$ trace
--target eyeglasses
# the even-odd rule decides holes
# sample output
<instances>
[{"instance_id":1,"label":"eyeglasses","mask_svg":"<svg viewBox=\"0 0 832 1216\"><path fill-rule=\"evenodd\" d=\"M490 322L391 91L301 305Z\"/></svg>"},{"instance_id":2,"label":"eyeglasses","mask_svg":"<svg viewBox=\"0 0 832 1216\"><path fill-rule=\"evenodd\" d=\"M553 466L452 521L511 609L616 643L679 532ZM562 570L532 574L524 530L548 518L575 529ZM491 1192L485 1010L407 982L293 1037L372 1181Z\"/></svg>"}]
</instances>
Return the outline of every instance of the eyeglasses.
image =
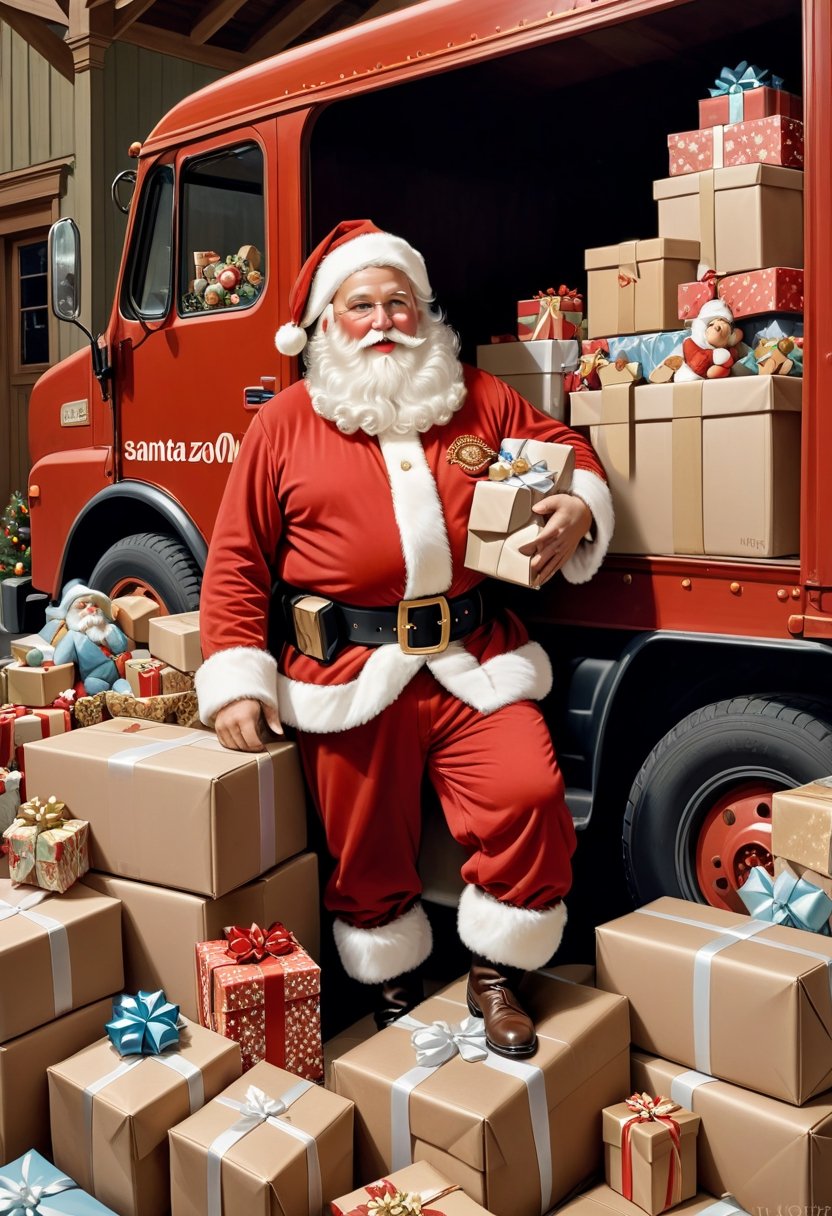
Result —
<instances>
[{"instance_id":1,"label":"eyeglasses","mask_svg":"<svg viewBox=\"0 0 832 1216\"><path fill-rule=\"evenodd\" d=\"M348 316L355 320L364 318L371 317L379 306L384 310L388 318L392 319L395 315L410 314L414 311L414 306L399 297L390 300L373 302L369 301L360 301L348 308L336 312L337 316Z\"/></svg>"}]
</instances>

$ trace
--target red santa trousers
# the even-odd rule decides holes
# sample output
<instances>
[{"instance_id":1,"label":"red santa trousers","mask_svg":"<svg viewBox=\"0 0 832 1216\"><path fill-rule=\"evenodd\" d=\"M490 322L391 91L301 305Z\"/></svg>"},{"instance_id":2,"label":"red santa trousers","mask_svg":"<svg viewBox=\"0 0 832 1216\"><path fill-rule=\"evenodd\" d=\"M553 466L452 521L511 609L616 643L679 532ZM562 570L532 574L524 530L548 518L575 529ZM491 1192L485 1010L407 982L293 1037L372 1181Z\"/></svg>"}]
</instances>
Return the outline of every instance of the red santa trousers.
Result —
<instances>
[{"instance_id":1,"label":"red santa trousers","mask_svg":"<svg viewBox=\"0 0 832 1216\"><path fill-rule=\"evenodd\" d=\"M557 906L570 887L575 834L549 732L537 704L523 700L484 716L449 693L423 668L391 705L368 723L344 732L320 734L298 732L297 739L307 779L322 819L335 869L325 891L324 904L350 927L371 930L395 922L404 924L422 889L417 866L421 827L421 782L425 771L435 787L452 836L470 852L461 876L487 899L479 913L496 922L494 942L467 939L460 918L460 934L470 947L498 961L524 964L527 952L503 941L503 910L520 915L504 925L513 937L526 935L525 916L547 910L559 913L557 941L544 933L543 963L557 947L565 911ZM374 965L350 967L335 933L346 969L360 979L390 978L376 973ZM413 963L412 943L403 943L410 967ZM372 952L372 933L366 936Z\"/></svg>"}]
</instances>

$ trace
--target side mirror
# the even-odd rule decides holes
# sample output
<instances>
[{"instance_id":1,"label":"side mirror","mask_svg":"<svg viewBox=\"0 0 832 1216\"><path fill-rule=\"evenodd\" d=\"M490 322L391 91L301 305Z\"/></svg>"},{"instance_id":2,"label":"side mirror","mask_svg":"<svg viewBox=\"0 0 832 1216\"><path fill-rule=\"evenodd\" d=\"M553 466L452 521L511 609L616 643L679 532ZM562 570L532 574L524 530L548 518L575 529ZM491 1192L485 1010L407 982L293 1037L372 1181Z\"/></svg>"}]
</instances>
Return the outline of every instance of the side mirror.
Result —
<instances>
[{"instance_id":1,"label":"side mirror","mask_svg":"<svg viewBox=\"0 0 832 1216\"><path fill-rule=\"evenodd\" d=\"M81 283L80 234L74 221L70 218L63 218L54 223L49 231L48 244L52 311L59 320L76 321L80 315Z\"/></svg>"}]
</instances>

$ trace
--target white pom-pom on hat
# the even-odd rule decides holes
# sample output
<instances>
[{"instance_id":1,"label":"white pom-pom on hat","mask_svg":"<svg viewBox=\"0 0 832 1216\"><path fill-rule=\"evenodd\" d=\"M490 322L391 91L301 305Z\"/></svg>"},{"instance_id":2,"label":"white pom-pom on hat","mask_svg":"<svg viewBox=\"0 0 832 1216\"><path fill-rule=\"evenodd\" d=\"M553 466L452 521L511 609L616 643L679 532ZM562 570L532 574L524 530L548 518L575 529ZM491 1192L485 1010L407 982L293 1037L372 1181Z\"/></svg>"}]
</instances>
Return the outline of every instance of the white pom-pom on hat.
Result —
<instances>
[{"instance_id":1,"label":"white pom-pom on hat","mask_svg":"<svg viewBox=\"0 0 832 1216\"><path fill-rule=\"evenodd\" d=\"M280 353L286 356L295 356L301 354L307 343L307 335L305 330L292 322L288 322L280 327L275 335L275 346Z\"/></svg>"}]
</instances>

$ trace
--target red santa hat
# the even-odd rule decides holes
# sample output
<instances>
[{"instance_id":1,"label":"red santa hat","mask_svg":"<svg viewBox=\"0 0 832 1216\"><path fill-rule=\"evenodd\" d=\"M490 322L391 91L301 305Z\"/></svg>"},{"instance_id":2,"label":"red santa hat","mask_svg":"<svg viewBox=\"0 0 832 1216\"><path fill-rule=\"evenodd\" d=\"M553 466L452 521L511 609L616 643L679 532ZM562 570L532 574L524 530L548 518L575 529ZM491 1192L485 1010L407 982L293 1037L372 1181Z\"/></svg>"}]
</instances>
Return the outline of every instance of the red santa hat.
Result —
<instances>
[{"instance_id":1,"label":"red santa hat","mask_svg":"<svg viewBox=\"0 0 832 1216\"><path fill-rule=\"evenodd\" d=\"M344 281L351 275L370 266L395 268L407 276L418 299L425 302L434 298L422 255L401 237L380 230L371 220L342 221L327 235L306 260L291 291L289 305L291 320L279 328L275 336L275 344L279 352L287 356L298 355L307 343L306 329L318 319Z\"/></svg>"},{"instance_id":2,"label":"red santa hat","mask_svg":"<svg viewBox=\"0 0 832 1216\"><path fill-rule=\"evenodd\" d=\"M718 318L727 321L730 326L734 327L734 318L730 309L722 299L712 299L701 306L698 316L691 322L691 336L698 345L704 348L709 345L706 338L706 330L711 321Z\"/></svg>"}]
</instances>

